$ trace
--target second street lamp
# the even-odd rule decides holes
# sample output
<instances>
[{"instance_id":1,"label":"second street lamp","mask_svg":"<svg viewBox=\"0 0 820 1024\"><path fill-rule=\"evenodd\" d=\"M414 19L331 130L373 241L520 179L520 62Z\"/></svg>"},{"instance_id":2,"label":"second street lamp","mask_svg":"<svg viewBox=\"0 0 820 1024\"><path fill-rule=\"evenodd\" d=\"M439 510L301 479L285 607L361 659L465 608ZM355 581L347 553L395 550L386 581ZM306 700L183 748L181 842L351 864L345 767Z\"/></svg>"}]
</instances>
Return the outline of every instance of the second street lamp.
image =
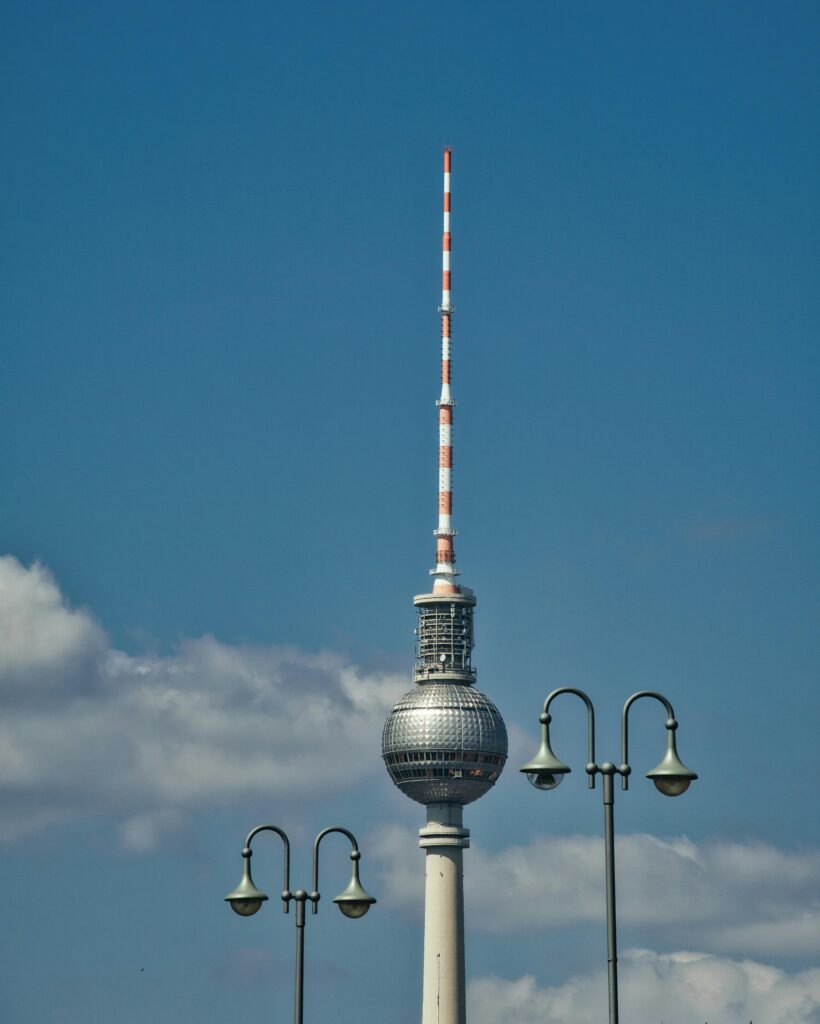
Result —
<instances>
[{"instance_id":1,"label":"second street lamp","mask_svg":"<svg viewBox=\"0 0 820 1024\"><path fill-rule=\"evenodd\" d=\"M320 896L318 889L319 845L325 836L335 832L345 835L351 843L351 876L347 887L332 900L347 918L363 917L377 900L365 891L359 879L359 861L362 857L353 833L339 826L326 828L319 833L314 841L313 858L312 891L298 890L290 892L290 845L286 833L276 825L259 825L247 835L242 853L243 871L241 882L225 899L236 913L245 917L254 915L269 897L254 884L250 870L251 842L258 833L268 831L276 833L282 841L284 849L284 882L280 897L284 905L283 910L288 914L290 901L296 902L296 946L294 1024L302 1024L303 1019L305 903L310 902L313 915L317 913Z\"/></svg>"},{"instance_id":2,"label":"second street lamp","mask_svg":"<svg viewBox=\"0 0 820 1024\"><path fill-rule=\"evenodd\" d=\"M621 788L626 791L632 770L628 762L628 717L631 706L640 698L649 697L659 701L666 708L667 751L661 762L646 774L662 794L675 797L682 794L698 776L681 762L677 753L675 735L678 726L671 703L662 695L653 691L639 691L628 698L623 707L621 723L621 765L617 766L611 762L597 763L595 757L595 712L590 698L581 689L562 687L551 692L546 699L540 716L541 730L540 746L535 756L519 769L537 789L548 790L556 788L571 769L553 753L550 740L550 705L555 698L565 693L573 694L581 699L587 707L588 761L585 769L588 776L588 788L595 788L595 775L602 775L604 812L609 1011L609 1024L618 1024L617 929L615 890L614 825L614 775L621 775Z\"/></svg>"}]
</instances>

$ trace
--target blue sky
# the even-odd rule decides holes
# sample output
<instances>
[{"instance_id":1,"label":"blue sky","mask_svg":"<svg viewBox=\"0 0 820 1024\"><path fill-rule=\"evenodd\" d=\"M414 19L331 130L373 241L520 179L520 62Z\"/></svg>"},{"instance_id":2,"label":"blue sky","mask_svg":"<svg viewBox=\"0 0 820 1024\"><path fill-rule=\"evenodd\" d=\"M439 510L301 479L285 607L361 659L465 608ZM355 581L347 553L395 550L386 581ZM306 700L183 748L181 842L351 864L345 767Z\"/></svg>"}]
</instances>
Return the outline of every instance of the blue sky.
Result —
<instances>
[{"instance_id":1,"label":"blue sky","mask_svg":"<svg viewBox=\"0 0 820 1024\"><path fill-rule=\"evenodd\" d=\"M248 1019L290 1013L293 923L272 910L243 922L219 902L239 878L241 841L252 824L271 819L293 834L295 884L307 883L312 836L336 821L360 836L365 883L381 901L363 922L344 921L327 903L308 927L308 1019L417 1021L420 1002L419 828L424 811L393 790L379 758L381 721L410 680L414 595L427 587L435 520L441 144L453 144L455 507L462 581L476 590L478 685L498 703L511 731L511 761L495 790L466 813L474 844L466 859L472 1024L529 1024L567 1004L574 1024L600 1018L604 960L600 798L575 774L554 794L535 794L514 771L535 745L539 704L554 685L583 686L597 702L600 756L616 759L619 706L636 688L660 688L677 706L681 755L702 777L682 800L666 801L640 781L618 800L622 936L625 998L635 1024L698 1019L691 991L709 992L709 1020L733 1002L758 1019L803 1024L820 1011L820 821L816 813L818 678L817 5L453 4L55 4L4 5L2 42L4 150L0 445L0 826L5 915L0 962L0 1014L15 1024ZM570 702L556 708L555 749L578 770L584 764L582 712ZM636 775L656 763L663 740L661 714L638 707L633 744ZM323 861L323 892L343 887L347 857L341 845ZM279 850L257 855L257 882L277 890ZM491 881L504 910L483 905Z\"/></svg>"}]
</instances>

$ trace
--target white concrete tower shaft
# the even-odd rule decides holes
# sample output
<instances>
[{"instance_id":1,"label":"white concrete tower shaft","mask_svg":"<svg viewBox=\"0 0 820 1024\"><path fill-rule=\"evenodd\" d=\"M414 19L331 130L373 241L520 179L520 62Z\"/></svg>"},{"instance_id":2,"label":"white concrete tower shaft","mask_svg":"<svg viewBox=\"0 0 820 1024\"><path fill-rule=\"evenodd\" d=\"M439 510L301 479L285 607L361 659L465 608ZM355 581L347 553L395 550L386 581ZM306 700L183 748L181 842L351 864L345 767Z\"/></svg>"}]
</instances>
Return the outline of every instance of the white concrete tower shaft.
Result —
<instances>
[{"instance_id":1,"label":"white concrete tower shaft","mask_svg":"<svg viewBox=\"0 0 820 1024\"><path fill-rule=\"evenodd\" d=\"M466 1024L463 862L463 849L469 846L469 830L462 827L463 807L454 803L436 803L427 805L428 823L419 833L419 845L426 851L426 859L422 1018L422 1024Z\"/></svg>"}]
</instances>

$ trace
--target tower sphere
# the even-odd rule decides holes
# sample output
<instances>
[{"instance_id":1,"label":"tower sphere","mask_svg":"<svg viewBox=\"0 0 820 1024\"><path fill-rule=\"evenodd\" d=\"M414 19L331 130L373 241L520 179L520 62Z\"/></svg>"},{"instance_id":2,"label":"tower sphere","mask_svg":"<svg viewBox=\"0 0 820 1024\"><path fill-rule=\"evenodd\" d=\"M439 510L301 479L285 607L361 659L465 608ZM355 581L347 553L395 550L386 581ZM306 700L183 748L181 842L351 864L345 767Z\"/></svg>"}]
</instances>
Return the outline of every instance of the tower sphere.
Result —
<instances>
[{"instance_id":1,"label":"tower sphere","mask_svg":"<svg viewBox=\"0 0 820 1024\"><path fill-rule=\"evenodd\" d=\"M500 714L489 698L469 685L443 682L417 684L399 700L388 717L383 730L382 755L392 780L406 795L422 804L439 803L468 804L485 794L494 784L501 772L507 757L507 732Z\"/></svg>"}]
</instances>

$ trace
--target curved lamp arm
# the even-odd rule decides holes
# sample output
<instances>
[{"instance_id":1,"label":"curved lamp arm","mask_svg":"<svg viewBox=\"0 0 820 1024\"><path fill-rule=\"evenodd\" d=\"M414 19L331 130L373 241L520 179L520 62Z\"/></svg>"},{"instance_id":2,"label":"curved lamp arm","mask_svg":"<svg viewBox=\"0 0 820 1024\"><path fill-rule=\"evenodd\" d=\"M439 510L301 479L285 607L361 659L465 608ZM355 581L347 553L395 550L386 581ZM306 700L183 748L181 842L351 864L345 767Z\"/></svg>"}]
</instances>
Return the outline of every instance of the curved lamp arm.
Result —
<instances>
[{"instance_id":1,"label":"curved lamp arm","mask_svg":"<svg viewBox=\"0 0 820 1024\"><path fill-rule=\"evenodd\" d=\"M547 697L544 703L541 718L547 741L549 741L549 724L551 720L549 708L553 700L558 696L565 693L571 693L580 698L586 704L588 723L588 762L586 769L588 776L588 788L593 789L595 785L595 773L597 769L595 757L595 714L593 705L588 695L582 690L571 687L560 687L551 692Z\"/></svg>"},{"instance_id":2,"label":"curved lamp arm","mask_svg":"<svg viewBox=\"0 0 820 1024\"><path fill-rule=\"evenodd\" d=\"M265 824L256 827L250 831L246 839L242 855L248 862L252 855L251 844L254 837L261 832L268 831L276 833L282 841L284 849L284 879L281 897L284 904L284 913L288 913L291 896L289 879L290 871L290 847L289 840L285 832L277 826L269 824Z\"/></svg>"},{"instance_id":3,"label":"curved lamp arm","mask_svg":"<svg viewBox=\"0 0 820 1024\"><path fill-rule=\"evenodd\" d=\"M312 904L312 913L316 914L318 909L317 905L320 897L318 889L319 847L322 840L326 835L336 832L344 834L349 840L351 844L351 859L355 863L360 857L359 847L355 836L348 830L339 826L324 828L317 836L314 842L312 887L313 891L309 894Z\"/></svg>"},{"instance_id":4,"label":"curved lamp arm","mask_svg":"<svg viewBox=\"0 0 820 1024\"><path fill-rule=\"evenodd\" d=\"M332 900L347 918L358 918L364 916L377 901L362 887L359 876L359 863L361 856L355 836L345 828L335 826L324 829L316 838L314 845L313 872L313 890L308 896L312 904L312 913L317 913L317 904L320 897L318 890L318 856L320 841L328 834L334 832L342 833L349 839L352 848L349 856L352 863L350 880L346 888Z\"/></svg>"},{"instance_id":5,"label":"curved lamp arm","mask_svg":"<svg viewBox=\"0 0 820 1024\"><path fill-rule=\"evenodd\" d=\"M671 702L661 694L655 691L638 691L628 698L624 705L622 713L621 746L621 764L618 771L621 776L621 790L628 790L628 776L632 773L628 761L628 716L631 706L638 700L645 697L653 698L663 705L667 713L666 729L674 731L677 727L677 723Z\"/></svg>"}]
</instances>

